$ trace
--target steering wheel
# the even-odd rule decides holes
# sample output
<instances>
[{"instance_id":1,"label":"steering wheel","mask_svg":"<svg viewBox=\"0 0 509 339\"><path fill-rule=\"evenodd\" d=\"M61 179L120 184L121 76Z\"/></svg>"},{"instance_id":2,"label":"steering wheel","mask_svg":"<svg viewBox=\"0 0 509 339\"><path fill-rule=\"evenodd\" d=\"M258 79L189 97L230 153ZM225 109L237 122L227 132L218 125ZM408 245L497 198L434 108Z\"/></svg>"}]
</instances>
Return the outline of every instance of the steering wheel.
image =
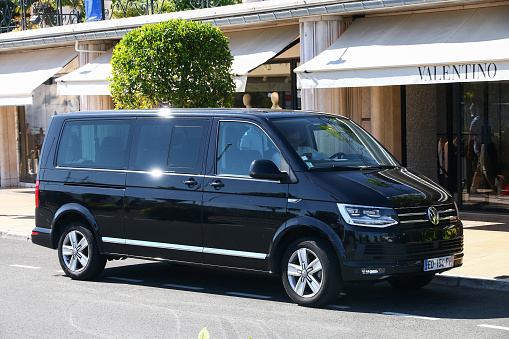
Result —
<instances>
[{"instance_id":1,"label":"steering wheel","mask_svg":"<svg viewBox=\"0 0 509 339\"><path fill-rule=\"evenodd\" d=\"M337 152L339 153L336 153L330 156L329 159L344 159L346 158L346 154L342 152Z\"/></svg>"}]
</instances>

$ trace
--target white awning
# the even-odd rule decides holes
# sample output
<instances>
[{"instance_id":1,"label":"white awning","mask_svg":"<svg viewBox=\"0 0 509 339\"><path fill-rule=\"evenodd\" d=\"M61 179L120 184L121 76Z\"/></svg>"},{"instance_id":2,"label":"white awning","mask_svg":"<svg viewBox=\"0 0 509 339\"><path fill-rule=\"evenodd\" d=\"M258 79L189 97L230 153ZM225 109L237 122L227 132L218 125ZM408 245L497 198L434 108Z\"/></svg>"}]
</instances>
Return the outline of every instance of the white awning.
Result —
<instances>
[{"instance_id":1,"label":"white awning","mask_svg":"<svg viewBox=\"0 0 509 339\"><path fill-rule=\"evenodd\" d=\"M110 49L89 63L68 74L57 79L57 93L60 95L110 95L108 76L110 78L112 69L110 64L112 56L113 48Z\"/></svg>"},{"instance_id":2,"label":"white awning","mask_svg":"<svg viewBox=\"0 0 509 339\"><path fill-rule=\"evenodd\" d=\"M296 25L227 33L225 34L229 39L231 52L234 58L232 66L232 73L235 74L235 83L237 92L244 92L247 80L247 76L248 72L254 69L276 55L280 52L299 36L299 27ZM111 95L108 86L110 82L107 80L111 75L111 64L110 66L113 48L88 64L58 79L57 78L58 94L63 95Z\"/></svg>"},{"instance_id":3,"label":"white awning","mask_svg":"<svg viewBox=\"0 0 509 339\"><path fill-rule=\"evenodd\" d=\"M509 5L496 7L417 14L364 18L358 19L326 50L311 60L296 68L299 88L325 88L399 85L509 80Z\"/></svg>"},{"instance_id":4,"label":"white awning","mask_svg":"<svg viewBox=\"0 0 509 339\"><path fill-rule=\"evenodd\" d=\"M0 54L0 106L19 106L32 104L32 92L44 82L54 75L77 56L77 52L72 48L56 48L50 49L18 53Z\"/></svg>"},{"instance_id":5,"label":"white awning","mask_svg":"<svg viewBox=\"0 0 509 339\"><path fill-rule=\"evenodd\" d=\"M253 70L275 56L288 46L289 44L299 36L299 25L285 26L225 33L229 39L230 49L234 58L232 66L232 72L236 77L236 92L244 92L249 71Z\"/></svg>"}]
</instances>

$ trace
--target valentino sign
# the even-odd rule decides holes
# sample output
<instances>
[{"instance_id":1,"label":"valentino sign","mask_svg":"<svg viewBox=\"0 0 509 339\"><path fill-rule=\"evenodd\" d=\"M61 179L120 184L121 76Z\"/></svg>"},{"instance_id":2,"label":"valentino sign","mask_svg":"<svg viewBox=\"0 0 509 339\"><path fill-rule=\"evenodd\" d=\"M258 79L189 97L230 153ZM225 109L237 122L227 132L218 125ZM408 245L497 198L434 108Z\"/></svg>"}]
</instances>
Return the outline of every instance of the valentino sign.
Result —
<instances>
[{"instance_id":1,"label":"valentino sign","mask_svg":"<svg viewBox=\"0 0 509 339\"><path fill-rule=\"evenodd\" d=\"M446 82L451 81L455 81L462 82L460 81L485 80L489 80L495 78L497 71L497 64L492 62L490 63L476 63L452 65L428 66L422 66L418 67L419 76L421 81L428 82L435 82L442 81Z\"/></svg>"}]
</instances>

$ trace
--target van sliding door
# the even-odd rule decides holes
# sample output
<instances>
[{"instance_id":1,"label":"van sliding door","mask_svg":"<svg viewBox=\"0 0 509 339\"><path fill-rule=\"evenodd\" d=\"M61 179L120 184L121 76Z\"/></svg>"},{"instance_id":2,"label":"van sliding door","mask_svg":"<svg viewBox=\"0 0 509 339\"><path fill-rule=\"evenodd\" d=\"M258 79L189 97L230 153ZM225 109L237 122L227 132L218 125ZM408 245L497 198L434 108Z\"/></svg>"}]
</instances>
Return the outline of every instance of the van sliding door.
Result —
<instances>
[{"instance_id":1,"label":"van sliding door","mask_svg":"<svg viewBox=\"0 0 509 339\"><path fill-rule=\"evenodd\" d=\"M201 208L204 177L202 173L205 144L204 140L207 136L209 123L208 119L168 119L158 118L156 119L139 119L136 126L126 186L125 240L129 254L134 255L155 257L188 262L202 262Z\"/></svg>"}]
</instances>

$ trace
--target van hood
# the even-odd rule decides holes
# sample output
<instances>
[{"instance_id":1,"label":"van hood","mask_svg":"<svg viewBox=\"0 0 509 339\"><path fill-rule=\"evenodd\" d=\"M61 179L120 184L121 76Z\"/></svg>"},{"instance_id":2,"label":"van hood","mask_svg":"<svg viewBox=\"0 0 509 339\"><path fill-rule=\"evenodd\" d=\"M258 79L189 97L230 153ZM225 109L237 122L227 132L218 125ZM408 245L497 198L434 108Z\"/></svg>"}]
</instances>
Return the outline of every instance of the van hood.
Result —
<instances>
[{"instance_id":1,"label":"van hood","mask_svg":"<svg viewBox=\"0 0 509 339\"><path fill-rule=\"evenodd\" d=\"M405 207L428 206L453 202L452 196L446 190L429 179L415 172L402 167L387 169L377 169L346 171L316 171L307 173L310 180L337 197L339 202L362 205L399 208Z\"/></svg>"}]
</instances>

